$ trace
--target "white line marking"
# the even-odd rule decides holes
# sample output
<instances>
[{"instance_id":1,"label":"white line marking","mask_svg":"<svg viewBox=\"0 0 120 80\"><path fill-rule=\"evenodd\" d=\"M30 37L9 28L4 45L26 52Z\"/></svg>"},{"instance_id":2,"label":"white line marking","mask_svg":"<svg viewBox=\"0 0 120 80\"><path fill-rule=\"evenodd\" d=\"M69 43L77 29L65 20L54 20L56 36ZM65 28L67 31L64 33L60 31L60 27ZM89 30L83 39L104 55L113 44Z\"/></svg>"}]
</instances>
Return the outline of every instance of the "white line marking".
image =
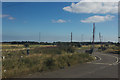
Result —
<instances>
[{"instance_id":1,"label":"white line marking","mask_svg":"<svg viewBox=\"0 0 120 80\"><path fill-rule=\"evenodd\" d=\"M97 57L100 59L97 61L103 60L98 56L94 56Z\"/></svg>"},{"instance_id":2,"label":"white line marking","mask_svg":"<svg viewBox=\"0 0 120 80\"><path fill-rule=\"evenodd\" d=\"M116 62L112 63L115 64L116 63L117 65L119 61L118 57L110 55L105 54L101 54L104 55L110 56L116 58Z\"/></svg>"},{"instance_id":3,"label":"white line marking","mask_svg":"<svg viewBox=\"0 0 120 80\"><path fill-rule=\"evenodd\" d=\"M111 63L92 63L94 64L98 64L111 65L117 65L119 62L119 58L118 57L106 54L100 54L103 55L110 56L116 58L116 61L110 64ZM102 60L101 57L97 56L95 56L95 59L98 59L96 57L100 58L99 59L98 61ZM89 63L91 63L90 61Z\"/></svg>"}]
</instances>

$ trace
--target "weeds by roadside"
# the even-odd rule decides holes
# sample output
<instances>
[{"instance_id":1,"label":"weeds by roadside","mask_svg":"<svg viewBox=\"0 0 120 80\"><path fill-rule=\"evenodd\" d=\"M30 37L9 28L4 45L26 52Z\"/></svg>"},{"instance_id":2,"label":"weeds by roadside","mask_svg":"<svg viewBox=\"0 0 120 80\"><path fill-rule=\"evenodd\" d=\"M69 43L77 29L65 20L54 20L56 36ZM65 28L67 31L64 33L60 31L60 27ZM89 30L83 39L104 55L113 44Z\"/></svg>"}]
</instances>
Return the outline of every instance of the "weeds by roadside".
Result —
<instances>
[{"instance_id":1,"label":"weeds by roadside","mask_svg":"<svg viewBox=\"0 0 120 80\"><path fill-rule=\"evenodd\" d=\"M36 72L50 71L59 69L63 69L65 68L76 64L88 62L93 60L93 56L92 58L89 54L83 53L79 53L75 52L75 47L69 46L59 46L57 47L37 47L31 48L30 53L30 55L26 55L26 50L15 51L11 52L7 51L3 52L3 55L7 57L3 60L2 66L3 77L3 78L8 77L6 78L19 76L21 75L28 74Z\"/></svg>"}]
</instances>

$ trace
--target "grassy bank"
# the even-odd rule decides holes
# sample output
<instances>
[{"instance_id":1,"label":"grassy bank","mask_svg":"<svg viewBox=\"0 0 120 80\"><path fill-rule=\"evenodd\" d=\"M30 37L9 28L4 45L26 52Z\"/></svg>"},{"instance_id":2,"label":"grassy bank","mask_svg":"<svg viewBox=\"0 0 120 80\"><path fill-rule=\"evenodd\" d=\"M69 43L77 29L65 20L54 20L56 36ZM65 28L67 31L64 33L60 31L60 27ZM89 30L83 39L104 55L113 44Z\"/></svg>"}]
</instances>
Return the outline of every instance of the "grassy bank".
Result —
<instances>
[{"instance_id":1,"label":"grassy bank","mask_svg":"<svg viewBox=\"0 0 120 80\"><path fill-rule=\"evenodd\" d=\"M63 69L70 66L80 63L84 63L90 61L94 60L92 59L94 58L89 55L85 53L77 53L75 52L75 48L73 47L68 46L50 47L41 47L37 46L30 49L30 55L26 55L26 50L14 51L4 51L3 54L6 58L4 59L2 64L3 74L3 78L8 77L6 78L11 77L12 77L28 74L36 72L50 71L59 69Z\"/></svg>"}]
</instances>

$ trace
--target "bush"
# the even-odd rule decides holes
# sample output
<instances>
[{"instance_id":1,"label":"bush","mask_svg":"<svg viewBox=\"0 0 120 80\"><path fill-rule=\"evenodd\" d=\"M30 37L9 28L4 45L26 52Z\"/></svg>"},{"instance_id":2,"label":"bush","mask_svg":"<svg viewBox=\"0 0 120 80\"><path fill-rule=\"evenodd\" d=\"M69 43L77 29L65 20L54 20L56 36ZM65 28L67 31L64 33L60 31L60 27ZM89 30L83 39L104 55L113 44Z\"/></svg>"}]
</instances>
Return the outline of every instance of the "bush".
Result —
<instances>
[{"instance_id":1,"label":"bush","mask_svg":"<svg viewBox=\"0 0 120 80\"><path fill-rule=\"evenodd\" d=\"M98 49L103 51L107 49L106 47L102 46L98 48Z\"/></svg>"},{"instance_id":2,"label":"bush","mask_svg":"<svg viewBox=\"0 0 120 80\"><path fill-rule=\"evenodd\" d=\"M24 45L26 48L30 46L28 45L30 44L26 43Z\"/></svg>"},{"instance_id":3,"label":"bush","mask_svg":"<svg viewBox=\"0 0 120 80\"><path fill-rule=\"evenodd\" d=\"M56 67L55 62L55 60L51 57L49 58L48 58L44 61L43 66L44 64L44 67L48 68L45 70L52 70Z\"/></svg>"}]
</instances>

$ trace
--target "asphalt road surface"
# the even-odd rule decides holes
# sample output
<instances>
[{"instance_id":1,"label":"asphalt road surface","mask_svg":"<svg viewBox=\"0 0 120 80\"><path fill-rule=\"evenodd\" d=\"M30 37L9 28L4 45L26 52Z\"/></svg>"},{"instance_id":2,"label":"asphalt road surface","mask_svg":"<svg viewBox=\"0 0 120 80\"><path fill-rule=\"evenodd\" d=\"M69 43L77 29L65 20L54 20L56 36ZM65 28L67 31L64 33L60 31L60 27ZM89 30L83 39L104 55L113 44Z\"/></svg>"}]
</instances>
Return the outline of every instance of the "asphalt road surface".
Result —
<instances>
[{"instance_id":1,"label":"asphalt road surface","mask_svg":"<svg viewBox=\"0 0 120 80\"><path fill-rule=\"evenodd\" d=\"M92 55L96 56L96 60L95 61L82 64L75 65L65 69L61 69L56 71L49 72L37 73L30 74L26 76L23 77L28 78L118 78L118 55L116 54L111 54L107 53L109 54L105 53L107 54L104 53L96 52Z\"/></svg>"}]
</instances>

